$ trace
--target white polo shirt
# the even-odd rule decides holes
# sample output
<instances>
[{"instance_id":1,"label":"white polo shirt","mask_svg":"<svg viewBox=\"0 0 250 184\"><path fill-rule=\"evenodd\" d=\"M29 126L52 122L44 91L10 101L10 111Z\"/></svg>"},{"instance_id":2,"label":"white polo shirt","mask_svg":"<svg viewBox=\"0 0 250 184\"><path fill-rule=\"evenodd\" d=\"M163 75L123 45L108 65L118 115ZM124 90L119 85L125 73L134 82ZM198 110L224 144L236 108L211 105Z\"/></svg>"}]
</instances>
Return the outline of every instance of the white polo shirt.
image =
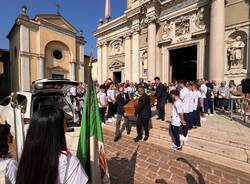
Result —
<instances>
[{"instance_id":1,"label":"white polo shirt","mask_svg":"<svg viewBox=\"0 0 250 184\"><path fill-rule=\"evenodd\" d=\"M172 113L171 124L174 126L179 126L181 125L179 113L183 113L183 102L179 99L176 101L175 101L172 107Z\"/></svg>"},{"instance_id":2,"label":"white polo shirt","mask_svg":"<svg viewBox=\"0 0 250 184\"><path fill-rule=\"evenodd\" d=\"M201 92L199 91L193 91L193 99L194 101L193 106L193 110L197 110L198 104L199 97L200 99L201 97Z\"/></svg>"},{"instance_id":3,"label":"white polo shirt","mask_svg":"<svg viewBox=\"0 0 250 184\"><path fill-rule=\"evenodd\" d=\"M101 103L102 104L98 103L99 107L99 108L104 107L106 107L102 105L106 103L106 99L107 97L105 93L100 91L100 92L97 93L97 97Z\"/></svg>"},{"instance_id":4,"label":"white polo shirt","mask_svg":"<svg viewBox=\"0 0 250 184\"><path fill-rule=\"evenodd\" d=\"M183 103L183 109L184 113L189 113L190 111L189 107L189 103L190 97L189 98L190 93L188 89L189 88L183 87L185 88L181 89L180 93L180 97Z\"/></svg>"}]
</instances>

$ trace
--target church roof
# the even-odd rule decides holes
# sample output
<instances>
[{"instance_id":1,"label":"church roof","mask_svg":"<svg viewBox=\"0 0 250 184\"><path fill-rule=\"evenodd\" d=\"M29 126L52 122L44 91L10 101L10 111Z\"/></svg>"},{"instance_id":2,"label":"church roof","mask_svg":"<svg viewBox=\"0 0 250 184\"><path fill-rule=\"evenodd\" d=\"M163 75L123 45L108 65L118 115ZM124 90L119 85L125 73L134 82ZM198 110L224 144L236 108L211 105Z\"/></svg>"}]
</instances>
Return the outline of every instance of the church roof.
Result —
<instances>
[{"instance_id":1,"label":"church roof","mask_svg":"<svg viewBox=\"0 0 250 184\"><path fill-rule=\"evenodd\" d=\"M60 14L37 14L34 18L35 21L39 19L39 18L56 25L64 28L70 30L68 31L77 32L77 29L68 21Z\"/></svg>"}]
</instances>

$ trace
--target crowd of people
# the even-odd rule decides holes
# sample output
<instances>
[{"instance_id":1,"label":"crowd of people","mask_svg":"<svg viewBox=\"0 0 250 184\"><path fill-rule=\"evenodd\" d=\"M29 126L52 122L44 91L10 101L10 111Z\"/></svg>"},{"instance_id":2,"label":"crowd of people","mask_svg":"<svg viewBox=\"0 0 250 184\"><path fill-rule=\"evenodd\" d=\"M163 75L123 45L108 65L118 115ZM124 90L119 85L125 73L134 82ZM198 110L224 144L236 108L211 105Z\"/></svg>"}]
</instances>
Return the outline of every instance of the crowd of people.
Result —
<instances>
[{"instance_id":1,"label":"crowd of people","mask_svg":"<svg viewBox=\"0 0 250 184\"><path fill-rule=\"evenodd\" d=\"M218 86L216 81L209 81L206 79L202 79L195 81L187 81L185 80L175 81L169 84L161 83L160 78L156 76L153 82L146 82L141 78L138 84L128 81L121 83L114 83L111 79L107 79L103 84L96 84L96 88L100 114L102 125L105 126L105 123L110 123L114 122L116 126L114 141L118 141L121 136L121 132L126 128L127 134L130 134L131 128L131 124L128 119L127 115L124 111L124 106L137 95L142 96L138 100L139 104L136 110L137 120L136 124L137 128L137 136L135 139L136 142L142 139L142 130L145 130L145 135L144 140L147 140L149 136L149 124L151 116L151 110L146 106L150 103L150 99L147 101L145 90L150 90L157 100L156 107L158 114L157 120L165 121L165 104L169 102L173 104L172 124L171 127L175 144L173 145L172 149L181 149L181 146L178 140L184 141L188 141L188 130L194 128L201 126L200 121L206 121L206 116L214 116L214 110L217 109L223 113L232 109L239 112L243 112L243 109L240 96L243 96L241 84L237 86L233 80L230 81L228 86L224 80ZM81 82L78 87L74 87L70 89L69 94L72 104L77 104L76 111L80 116L87 84ZM140 112L140 108L146 108L147 110ZM121 128L121 121L124 120L124 124ZM232 98L238 99L230 103ZM140 117L140 113L144 115ZM177 133L180 129L182 131ZM145 101L147 102L145 106Z\"/></svg>"}]
</instances>

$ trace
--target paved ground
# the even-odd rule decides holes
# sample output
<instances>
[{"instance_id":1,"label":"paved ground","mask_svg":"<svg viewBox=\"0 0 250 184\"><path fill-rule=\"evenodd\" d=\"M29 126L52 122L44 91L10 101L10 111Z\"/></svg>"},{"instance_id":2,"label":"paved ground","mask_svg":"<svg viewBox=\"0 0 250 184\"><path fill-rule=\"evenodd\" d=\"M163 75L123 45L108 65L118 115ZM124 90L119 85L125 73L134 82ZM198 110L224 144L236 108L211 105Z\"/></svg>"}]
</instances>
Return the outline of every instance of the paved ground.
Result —
<instances>
[{"instance_id":1,"label":"paved ground","mask_svg":"<svg viewBox=\"0 0 250 184\"><path fill-rule=\"evenodd\" d=\"M239 170L250 173L250 123L244 123L240 121L232 121L225 116L220 115L216 115L212 117L207 117L207 122L202 122L202 126L203 127L191 130L189 134L189 138L188 142L184 146L182 152L187 154L196 156L207 160L216 163ZM170 119L171 109L170 105L166 105L166 122L156 120L156 115L152 119L152 123L153 127L150 132L150 138L148 142L167 148L169 148L171 143L171 138L169 135L169 123ZM113 122L113 124L109 124L104 128L109 130L114 131L115 127ZM131 138L136 136L135 132L135 128L133 128Z\"/></svg>"},{"instance_id":2,"label":"paved ground","mask_svg":"<svg viewBox=\"0 0 250 184\"><path fill-rule=\"evenodd\" d=\"M118 142L114 142L113 139L114 132L105 127L104 131L105 149L112 184L187 184L250 184L250 174L234 169L194 156L178 151L172 151L164 146L160 146L147 142L142 141L136 144L130 136L124 135L122 137ZM79 132L77 129L76 132L67 134L67 138L68 144L72 152L76 151L77 141Z\"/></svg>"}]
</instances>

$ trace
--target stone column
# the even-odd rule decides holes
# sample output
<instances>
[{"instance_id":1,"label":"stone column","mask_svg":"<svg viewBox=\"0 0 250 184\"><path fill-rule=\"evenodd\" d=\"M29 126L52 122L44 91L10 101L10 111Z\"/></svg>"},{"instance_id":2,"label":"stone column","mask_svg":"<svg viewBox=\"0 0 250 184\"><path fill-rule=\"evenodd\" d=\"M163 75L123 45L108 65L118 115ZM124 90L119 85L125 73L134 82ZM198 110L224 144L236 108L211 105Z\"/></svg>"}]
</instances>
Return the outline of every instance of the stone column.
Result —
<instances>
[{"instance_id":1,"label":"stone column","mask_svg":"<svg viewBox=\"0 0 250 184\"><path fill-rule=\"evenodd\" d=\"M225 25L224 12L224 0L212 0L211 3L210 31L209 52L209 70L208 72L210 81L211 80L215 80L218 82L224 80L224 63L225 65L224 58L224 51L225 53L224 44L224 29Z\"/></svg>"},{"instance_id":2,"label":"stone column","mask_svg":"<svg viewBox=\"0 0 250 184\"><path fill-rule=\"evenodd\" d=\"M38 60L38 79L44 79L45 77L45 65L44 58L43 57L39 57Z\"/></svg>"},{"instance_id":3,"label":"stone column","mask_svg":"<svg viewBox=\"0 0 250 184\"><path fill-rule=\"evenodd\" d=\"M102 84L103 83L103 79L102 77L103 73L102 62L103 64L102 55L102 47L99 43L97 46L97 75L98 79L97 79L99 84Z\"/></svg>"},{"instance_id":4,"label":"stone column","mask_svg":"<svg viewBox=\"0 0 250 184\"><path fill-rule=\"evenodd\" d=\"M153 80L156 75L156 25L155 18L154 20L150 20L148 26L148 80L153 81Z\"/></svg>"},{"instance_id":5,"label":"stone column","mask_svg":"<svg viewBox=\"0 0 250 184\"><path fill-rule=\"evenodd\" d=\"M162 82L163 82L169 83L170 82L169 75L169 69L170 71L169 67L170 63L169 62L169 51L166 47L162 47Z\"/></svg>"},{"instance_id":6,"label":"stone column","mask_svg":"<svg viewBox=\"0 0 250 184\"><path fill-rule=\"evenodd\" d=\"M105 43L102 48L102 82L104 82L108 77L108 42L105 42Z\"/></svg>"},{"instance_id":7,"label":"stone column","mask_svg":"<svg viewBox=\"0 0 250 184\"><path fill-rule=\"evenodd\" d=\"M106 0L105 5L105 19L108 19L106 20L110 19L111 15L111 9L110 4L110 0Z\"/></svg>"},{"instance_id":8,"label":"stone column","mask_svg":"<svg viewBox=\"0 0 250 184\"><path fill-rule=\"evenodd\" d=\"M76 79L76 62L71 62L71 80L75 81Z\"/></svg>"},{"instance_id":9,"label":"stone column","mask_svg":"<svg viewBox=\"0 0 250 184\"><path fill-rule=\"evenodd\" d=\"M125 80L129 80L130 81L132 80L131 71L131 34L129 33L130 34L126 34L125 37Z\"/></svg>"},{"instance_id":10,"label":"stone column","mask_svg":"<svg viewBox=\"0 0 250 184\"><path fill-rule=\"evenodd\" d=\"M139 44L139 27L137 28L135 28L133 33L132 42L132 81L135 82L139 82L140 64L139 66L140 61Z\"/></svg>"}]
</instances>

